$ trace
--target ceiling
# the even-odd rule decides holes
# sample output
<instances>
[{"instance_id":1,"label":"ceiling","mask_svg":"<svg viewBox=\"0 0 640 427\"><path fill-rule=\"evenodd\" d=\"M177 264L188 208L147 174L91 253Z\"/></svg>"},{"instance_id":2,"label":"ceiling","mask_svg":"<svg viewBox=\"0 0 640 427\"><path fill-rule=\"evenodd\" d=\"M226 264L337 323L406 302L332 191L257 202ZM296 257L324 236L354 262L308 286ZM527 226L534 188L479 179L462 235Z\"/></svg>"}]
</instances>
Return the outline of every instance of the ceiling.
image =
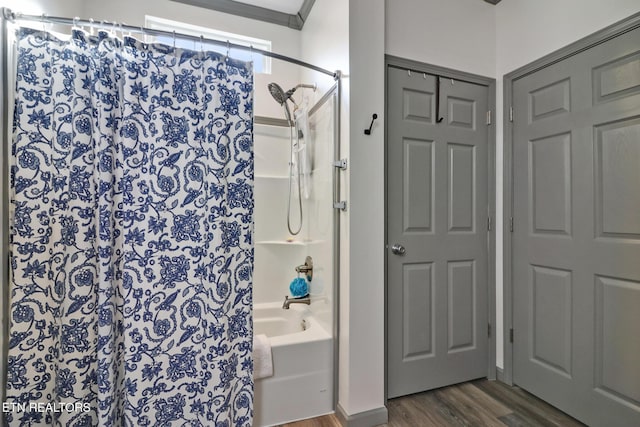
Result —
<instances>
[{"instance_id":1,"label":"ceiling","mask_svg":"<svg viewBox=\"0 0 640 427\"><path fill-rule=\"evenodd\" d=\"M297 14L300 10L305 0L236 0L236 2L247 4L264 8L288 14Z\"/></svg>"},{"instance_id":2,"label":"ceiling","mask_svg":"<svg viewBox=\"0 0 640 427\"><path fill-rule=\"evenodd\" d=\"M172 1L205 8L241 16L248 18L262 21L285 26L297 30L301 30L316 0L170 0ZM484 0L494 5L502 0Z\"/></svg>"},{"instance_id":3,"label":"ceiling","mask_svg":"<svg viewBox=\"0 0 640 427\"><path fill-rule=\"evenodd\" d=\"M170 0L172 1L214 10L285 26L297 30L301 30L316 0Z\"/></svg>"}]
</instances>

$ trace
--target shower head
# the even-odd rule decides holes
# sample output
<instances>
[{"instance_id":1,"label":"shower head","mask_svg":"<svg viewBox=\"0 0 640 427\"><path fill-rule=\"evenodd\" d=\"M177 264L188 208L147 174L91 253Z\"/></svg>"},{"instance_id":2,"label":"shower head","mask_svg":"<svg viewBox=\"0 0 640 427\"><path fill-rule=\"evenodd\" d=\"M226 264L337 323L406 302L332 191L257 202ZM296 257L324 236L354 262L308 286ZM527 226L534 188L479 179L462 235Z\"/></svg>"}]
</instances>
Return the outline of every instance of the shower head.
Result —
<instances>
[{"instance_id":1,"label":"shower head","mask_svg":"<svg viewBox=\"0 0 640 427\"><path fill-rule=\"evenodd\" d=\"M268 84L269 91L272 96L280 105L284 105L288 99L290 99L294 92L295 92L296 88L294 88L286 92L276 83L273 82Z\"/></svg>"},{"instance_id":2,"label":"shower head","mask_svg":"<svg viewBox=\"0 0 640 427\"><path fill-rule=\"evenodd\" d=\"M284 107L286 118L290 126L292 126L291 113L287 104L286 105L286 101L291 98L292 94L295 92L295 88L287 92L286 92L277 84L272 82L268 84L269 91L272 96L280 105Z\"/></svg>"},{"instance_id":3,"label":"shower head","mask_svg":"<svg viewBox=\"0 0 640 427\"><path fill-rule=\"evenodd\" d=\"M288 99L295 105L297 105L292 97L292 96L298 88L309 88L315 91L317 87L316 83L312 85L308 84L298 84L293 88L285 92L277 83L272 82L268 84L268 88L270 93L275 100L281 105L285 104Z\"/></svg>"},{"instance_id":4,"label":"shower head","mask_svg":"<svg viewBox=\"0 0 640 427\"><path fill-rule=\"evenodd\" d=\"M286 115L287 120L292 126L291 113L288 106L286 102L288 100L292 102L297 109L298 106L292 97L292 96L298 88L310 88L315 91L317 87L316 85L302 84L298 84L293 88L285 92L277 83L272 82L268 84L268 89L270 93L277 103L284 107Z\"/></svg>"}]
</instances>

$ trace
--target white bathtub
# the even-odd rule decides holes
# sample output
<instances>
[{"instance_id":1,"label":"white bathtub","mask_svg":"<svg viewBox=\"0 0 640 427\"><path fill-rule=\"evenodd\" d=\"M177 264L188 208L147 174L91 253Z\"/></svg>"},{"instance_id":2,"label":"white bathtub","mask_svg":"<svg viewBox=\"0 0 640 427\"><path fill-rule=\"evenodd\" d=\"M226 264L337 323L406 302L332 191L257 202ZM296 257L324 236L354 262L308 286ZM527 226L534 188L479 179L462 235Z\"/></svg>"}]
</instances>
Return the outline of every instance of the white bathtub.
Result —
<instances>
[{"instance_id":1,"label":"white bathtub","mask_svg":"<svg viewBox=\"0 0 640 427\"><path fill-rule=\"evenodd\" d=\"M291 304L290 310L283 310L280 303L254 304L254 334L266 334L271 342L274 368L274 373L272 377L255 380L254 413L254 425L259 427L279 425L284 423L317 416L333 412L333 347L331 334L323 329L310 313L307 305L299 304Z\"/></svg>"}]
</instances>

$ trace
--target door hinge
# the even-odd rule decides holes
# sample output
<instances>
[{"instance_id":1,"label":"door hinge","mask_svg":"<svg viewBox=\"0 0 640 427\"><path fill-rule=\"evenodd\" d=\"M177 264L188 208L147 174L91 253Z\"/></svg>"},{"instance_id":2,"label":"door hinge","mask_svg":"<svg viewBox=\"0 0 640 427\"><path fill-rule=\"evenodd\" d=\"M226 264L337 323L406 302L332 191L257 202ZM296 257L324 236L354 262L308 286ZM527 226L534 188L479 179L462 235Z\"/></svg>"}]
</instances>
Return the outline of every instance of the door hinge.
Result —
<instances>
[{"instance_id":1,"label":"door hinge","mask_svg":"<svg viewBox=\"0 0 640 427\"><path fill-rule=\"evenodd\" d=\"M490 110L488 110L486 114L486 123L487 125L491 125L492 123L492 111Z\"/></svg>"},{"instance_id":2,"label":"door hinge","mask_svg":"<svg viewBox=\"0 0 640 427\"><path fill-rule=\"evenodd\" d=\"M509 109L509 118L510 122L513 122L513 109L511 106Z\"/></svg>"},{"instance_id":3,"label":"door hinge","mask_svg":"<svg viewBox=\"0 0 640 427\"><path fill-rule=\"evenodd\" d=\"M491 335L492 329L490 322L488 325L488 336L490 339Z\"/></svg>"},{"instance_id":4,"label":"door hinge","mask_svg":"<svg viewBox=\"0 0 640 427\"><path fill-rule=\"evenodd\" d=\"M509 337L510 343L513 343L514 337L514 331L512 327L509 332Z\"/></svg>"},{"instance_id":5,"label":"door hinge","mask_svg":"<svg viewBox=\"0 0 640 427\"><path fill-rule=\"evenodd\" d=\"M343 171L347 169L347 159L345 158L346 159L342 159L334 161L333 164L334 167L343 170Z\"/></svg>"},{"instance_id":6,"label":"door hinge","mask_svg":"<svg viewBox=\"0 0 640 427\"><path fill-rule=\"evenodd\" d=\"M514 219L512 216L510 219L510 232L513 232L514 230Z\"/></svg>"},{"instance_id":7,"label":"door hinge","mask_svg":"<svg viewBox=\"0 0 640 427\"><path fill-rule=\"evenodd\" d=\"M339 209L343 211L346 211L347 209L347 202L345 201L340 201L338 202L334 202L333 206L335 210L336 209Z\"/></svg>"},{"instance_id":8,"label":"door hinge","mask_svg":"<svg viewBox=\"0 0 640 427\"><path fill-rule=\"evenodd\" d=\"M491 231L492 229L492 220L490 216L489 215L487 223L488 231Z\"/></svg>"}]
</instances>

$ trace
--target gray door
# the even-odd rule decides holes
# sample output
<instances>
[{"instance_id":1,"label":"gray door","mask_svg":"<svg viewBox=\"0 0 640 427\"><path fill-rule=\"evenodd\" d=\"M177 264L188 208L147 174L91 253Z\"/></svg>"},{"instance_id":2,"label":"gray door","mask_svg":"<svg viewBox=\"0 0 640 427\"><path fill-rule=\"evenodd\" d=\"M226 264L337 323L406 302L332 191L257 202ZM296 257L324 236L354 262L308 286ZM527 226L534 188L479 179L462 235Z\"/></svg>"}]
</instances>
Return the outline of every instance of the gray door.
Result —
<instances>
[{"instance_id":1,"label":"gray door","mask_svg":"<svg viewBox=\"0 0 640 427\"><path fill-rule=\"evenodd\" d=\"M444 120L436 124L435 77L390 67L388 71L387 211L388 215L387 241L389 246L387 276L388 327L387 340L388 398L395 397L486 376L487 368L487 254L488 154L486 116L488 101L488 87L442 78L440 112ZM405 250L404 255L392 253L392 245L401 245Z\"/></svg>"},{"instance_id":2,"label":"gray door","mask_svg":"<svg viewBox=\"0 0 640 427\"><path fill-rule=\"evenodd\" d=\"M518 385L592 426L640 426L640 30L636 29L520 79L514 81L513 172L514 231L513 236L514 360L513 380Z\"/></svg>"}]
</instances>

